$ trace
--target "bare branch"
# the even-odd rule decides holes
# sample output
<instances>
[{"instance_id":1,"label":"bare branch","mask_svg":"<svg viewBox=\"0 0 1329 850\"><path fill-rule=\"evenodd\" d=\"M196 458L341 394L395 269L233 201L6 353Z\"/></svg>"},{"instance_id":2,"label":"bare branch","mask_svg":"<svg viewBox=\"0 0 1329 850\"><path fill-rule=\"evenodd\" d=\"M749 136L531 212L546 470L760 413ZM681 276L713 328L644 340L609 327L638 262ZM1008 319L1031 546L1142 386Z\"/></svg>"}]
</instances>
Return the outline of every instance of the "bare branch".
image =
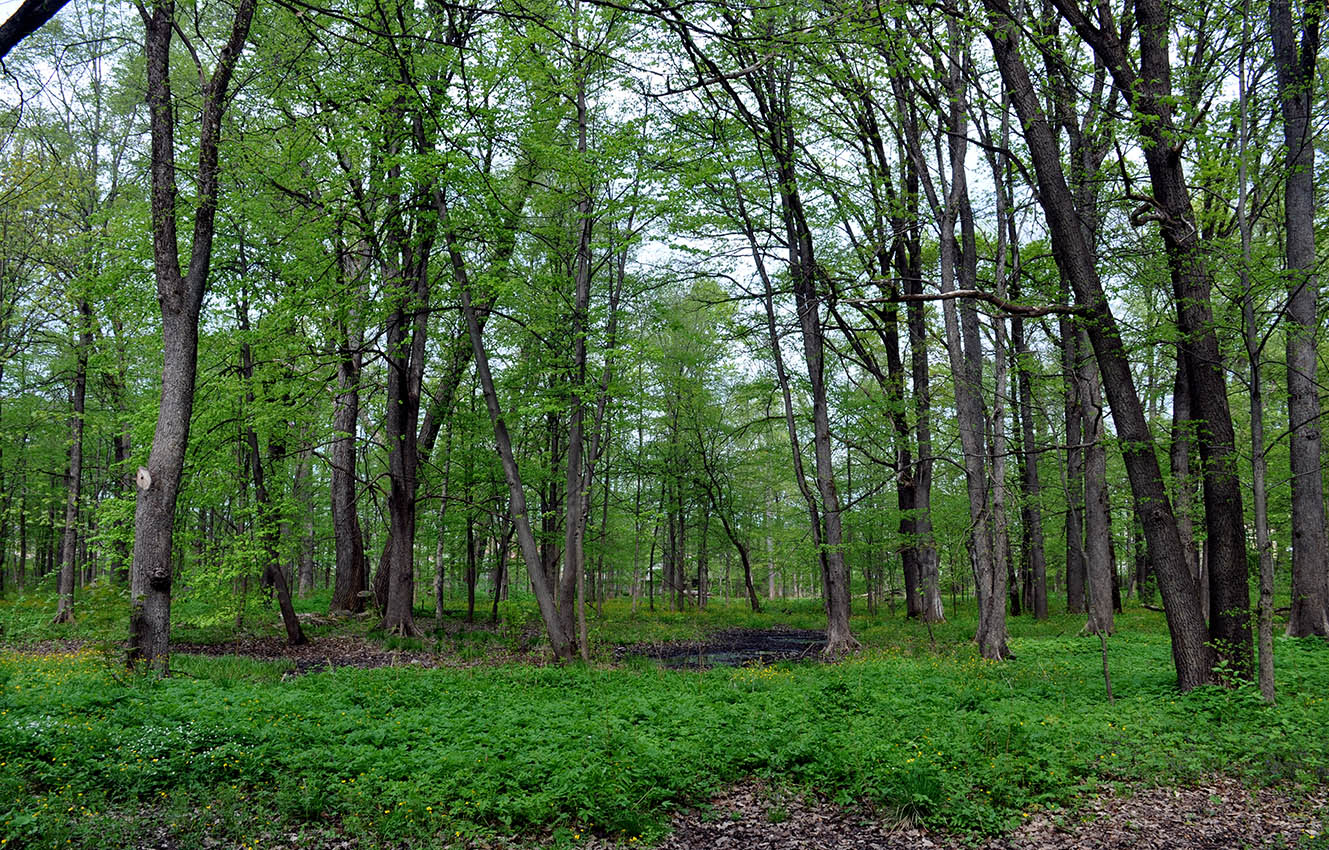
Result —
<instances>
[{"instance_id":1,"label":"bare branch","mask_svg":"<svg viewBox=\"0 0 1329 850\"><path fill-rule=\"evenodd\" d=\"M856 305L863 304L922 302L942 301L966 298L985 302L992 305L1008 316L1018 316L1024 318L1035 318L1050 315L1091 315L1093 311L1089 308L1081 306L1057 305L1031 305L1015 303L1001 299L990 293L973 289L961 289L945 293L927 294L901 294L891 297L856 299L843 299L845 303Z\"/></svg>"}]
</instances>

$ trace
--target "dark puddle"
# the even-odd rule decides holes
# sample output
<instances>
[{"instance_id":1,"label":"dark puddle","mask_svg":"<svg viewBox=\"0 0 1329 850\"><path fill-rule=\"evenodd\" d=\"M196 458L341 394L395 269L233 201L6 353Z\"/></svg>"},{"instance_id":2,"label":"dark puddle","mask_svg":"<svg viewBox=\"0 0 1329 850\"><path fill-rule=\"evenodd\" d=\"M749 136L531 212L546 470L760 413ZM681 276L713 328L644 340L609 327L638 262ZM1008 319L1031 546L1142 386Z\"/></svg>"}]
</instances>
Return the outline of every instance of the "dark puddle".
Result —
<instances>
[{"instance_id":1,"label":"dark puddle","mask_svg":"<svg viewBox=\"0 0 1329 850\"><path fill-rule=\"evenodd\" d=\"M813 630L779 629L766 630L730 629L712 634L704 641L618 647L616 653L619 657L636 656L653 659L667 669L705 669L718 666L736 667L771 664L782 661L807 660L820 660L825 641L825 632Z\"/></svg>"}]
</instances>

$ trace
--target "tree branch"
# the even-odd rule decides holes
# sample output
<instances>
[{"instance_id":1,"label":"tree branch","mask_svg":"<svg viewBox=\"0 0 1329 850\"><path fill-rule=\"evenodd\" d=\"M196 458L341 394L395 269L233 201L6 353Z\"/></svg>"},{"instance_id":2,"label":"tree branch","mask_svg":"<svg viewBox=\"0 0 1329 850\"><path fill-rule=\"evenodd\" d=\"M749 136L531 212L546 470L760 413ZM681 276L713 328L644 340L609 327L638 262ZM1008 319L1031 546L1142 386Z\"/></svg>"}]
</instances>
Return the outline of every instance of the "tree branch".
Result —
<instances>
[{"instance_id":1,"label":"tree branch","mask_svg":"<svg viewBox=\"0 0 1329 850\"><path fill-rule=\"evenodd\" d=\"M942 301L967 298L988 303L1009 316L1018 316L1024 318L1035 318L1050 315L1091 315L1093 311L1089 308L1081 306L1057 305L1029 305L1010 302L984 291L973 289L961 289L945 293L929 294L901 294L889 297L858 299L842 299L846 303L857 305L863 304L922 302Z\"/></svg>"}]
</instances>

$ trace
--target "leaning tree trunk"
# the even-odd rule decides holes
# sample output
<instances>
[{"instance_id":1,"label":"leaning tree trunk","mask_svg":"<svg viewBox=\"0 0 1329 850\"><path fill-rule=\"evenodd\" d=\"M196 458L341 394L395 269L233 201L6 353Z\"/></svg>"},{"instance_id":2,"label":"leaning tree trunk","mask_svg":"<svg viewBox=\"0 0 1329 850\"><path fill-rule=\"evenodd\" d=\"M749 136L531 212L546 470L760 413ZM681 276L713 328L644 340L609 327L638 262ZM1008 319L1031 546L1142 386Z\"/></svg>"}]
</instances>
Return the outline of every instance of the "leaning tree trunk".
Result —
<instances>
[{"instance_id":1,"label":"leaning tree trunk","mask_svg":"<svg viewBox=\"0 0 1329 850\"><path fill-rule=\"evenodd\" d=\"M1214 681L1214 655L1199 609L1198 593L1187 566L1150 433L1118 329L1080 225L1080 217L1065 178L1060 151L1018 47L1020 31L1005 0L983 0L990 23L988 37L1004 82L1023 124L1036 178L1039 197L1055 247L1054 260L1074 291L1077 306L1092 319L1085 326L1096 355L1134 494L1142 509L1142 522L1167 613L1174 662L1180 689L1187 690Z\"/></svg>"},{"instance_id":2,"label":"leaning tree trunk","mask_svg":"<svg viewBox=\"0 0 1329 850\"><path fill-rule=\"evenodd\" d=\"M554 653L559 659L570 660L575 652L571 636L564 631L557 608L553 584L546 575L535 536L531 528L524 487L490 369L480 321L473 303L465 262L451 230L445 230L445 240L453 274L459 286L462 310L472 348L476 372L486 404L509 491L509 508L519 546ZM435 193L435 202L441 221L446 223L449 217L447 204L440 194Z\"/></svg>"},{"instance_id":3,"label":"leaning tree trunk","mask_svg":"<svg viewBox=\"0 0 1329 850\"><path fill-rule=\"evenodd\" d=\"M1133 4L1138 40L1138 65L1111 28L1103 29L1090 22L1074 0L1052 1L1109 70L1129 107L1144 118L1137 125L1142 137L1143 156L1150 178L1152 200L1146 217L1157 221L1169 267L1181 343L1199 431L1197 438L1202 461L1210 606L1209 636L1226 677L1247 678L1254 670L1244 517L1233 426L1227 395L1222 356L1214 326L1211 301L1213 279L1207 265L1177 139L1182 137L1175 125L1169 42L1170 9L1158 0L1140 0Z\"/></svg>"},{"instance_id":4,"label":"leaning tree trunk","mask_svg":"<svg viewBox=\"0 0 1329 850\"><path fill-rule=\"evenodd\" d=\"M151 133L151 212L153 235L153 263L162 318L163 372L159 412L146 468L139 468L131 590L131 611L127 659L131 665L143 664L165 675L169 669L169 639L172 574L172 529L188 437L195 388L199 317L211 260L218 187L218 139L230 81L248 35L256 0L238 0L227 41L218 55L213 74L202 87L194 223L187 270L181 273L177 224L173 104L169 68L175 9L173 0L157 0L150 10L139 6L146 28L145 44Z\"/></svg>"}]
</instances>

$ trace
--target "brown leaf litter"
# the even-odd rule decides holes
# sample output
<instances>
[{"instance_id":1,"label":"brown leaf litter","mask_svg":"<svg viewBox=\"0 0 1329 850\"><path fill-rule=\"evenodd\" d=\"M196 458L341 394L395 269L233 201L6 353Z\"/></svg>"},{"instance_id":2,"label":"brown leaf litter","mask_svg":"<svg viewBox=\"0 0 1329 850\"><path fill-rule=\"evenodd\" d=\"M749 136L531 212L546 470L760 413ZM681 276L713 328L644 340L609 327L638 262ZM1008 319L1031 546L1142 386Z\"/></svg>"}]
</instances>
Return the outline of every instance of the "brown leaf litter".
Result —
<instances>
[{"instance_id":1,"label":"brown leaf litter","mask_svg":"<svg viewBox=\"0 0 1329 850\"><path fill-rule=\"evenodd\" d=\"M761 850L779 848L783 850L913 850L917 848L980 848L984 850L1156 850L1215 850L1246 847L1325 846L1324 832L1329 818L1329 794L1324 788L1299 796L1268 788L1250 790L1234 779L1215 777L1195 786L1183 788L1121 786L1088 797L1078 808L1034 812L1011 833L974 843L865 810L848 810L826 801L767 787L756 780L738 785L712 800L708 807L674 815L672 833L658 845L662 850Z\"/></svg>"}]
</instances>

